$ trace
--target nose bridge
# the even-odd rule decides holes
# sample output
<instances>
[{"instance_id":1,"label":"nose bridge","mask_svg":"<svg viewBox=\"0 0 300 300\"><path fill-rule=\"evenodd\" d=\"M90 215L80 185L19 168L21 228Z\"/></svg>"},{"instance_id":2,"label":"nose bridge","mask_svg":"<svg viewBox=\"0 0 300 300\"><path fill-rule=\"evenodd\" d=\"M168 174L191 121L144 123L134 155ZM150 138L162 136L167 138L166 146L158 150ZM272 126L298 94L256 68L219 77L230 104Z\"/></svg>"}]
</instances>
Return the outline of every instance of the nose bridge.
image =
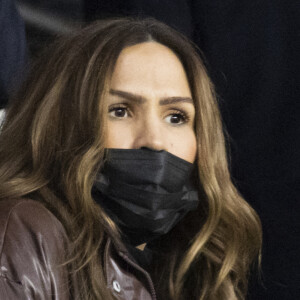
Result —
<instances>
[{"instance_id":1,"label":"nose bridge","mask_svg":"<svg viewBox=\"0 0 300 300\"><path fill-rule=\"evenodd\" d=\"M161 125L161 123L158 117L154 112L149 112L145 117L140 120L140 123L136 132L135 140L134 144L134 148L148 147L149 148L157 150L166 150L165 139L164 141L163 133L163 129Z\"/></svg>"}]
</instances>

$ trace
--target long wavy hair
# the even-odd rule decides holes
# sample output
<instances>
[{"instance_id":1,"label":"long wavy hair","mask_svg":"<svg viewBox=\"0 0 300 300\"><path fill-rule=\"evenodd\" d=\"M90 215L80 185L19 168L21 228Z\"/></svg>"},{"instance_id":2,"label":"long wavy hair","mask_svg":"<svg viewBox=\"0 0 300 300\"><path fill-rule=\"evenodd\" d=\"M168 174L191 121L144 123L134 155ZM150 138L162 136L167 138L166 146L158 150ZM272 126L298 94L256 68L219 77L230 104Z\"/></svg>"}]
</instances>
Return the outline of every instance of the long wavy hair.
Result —
<instances>
[{"instance_id":1,"label":"long wavy hair","mask_svg":"<svg viewBox=\"0 0 300 300\"><path fill-rule=\"evenodd\" d=\"M155 41L168 47L178 56L186 71L196 110L195 129L197 140L197 157L200 203L198 210L191 213L168 234L156 243L164 263L160 263L160 258L155 259L151 270L159 295L164 299L212 299L229 300L244 299L247 291L247 280L252 264L258 259L261 245L261 228L258 216L242 197L232 183L228 167L221 120L213 87L197 49L184 36L167 26L153 19L141 20L126 18L99 21L68 37L56 42L37 60L23 86L11 102L0 134L0 199L23 197L41 202L54 213L66 229L71 245L68 259L65 263L81 288L79 299L114 299L106 286L102 257L104 245L108 234L116 241L120 241L117 227L91 197L91 191L98 170L103 165L106 136L106 126L107 110L105 100L118 56L124 48L141 43Z\"/></svg>"}]
</instances>

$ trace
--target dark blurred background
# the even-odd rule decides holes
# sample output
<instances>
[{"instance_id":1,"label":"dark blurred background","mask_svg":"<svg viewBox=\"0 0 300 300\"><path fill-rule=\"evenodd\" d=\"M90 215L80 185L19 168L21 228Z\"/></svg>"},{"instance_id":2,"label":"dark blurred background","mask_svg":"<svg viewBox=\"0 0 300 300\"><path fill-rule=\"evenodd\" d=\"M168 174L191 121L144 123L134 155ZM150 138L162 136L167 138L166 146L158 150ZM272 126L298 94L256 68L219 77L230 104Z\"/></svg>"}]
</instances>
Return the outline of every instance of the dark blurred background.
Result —
<instances>
[{"instance_id":1,"label":"dark blurred background","mask_svg":"<svg viewBox=\"0 0 300 300\"><path fill-rule=\"evenodd\" d=\"M26 30L27 43L30 56L35 57L40 51L44 47L54 39L58 35L65 35L74 30L78 29L84 21L83 0L20 0L15 3L21 16L25 22Z\"/></svg>"},{"instance_id":2,"label":"dark blurred background","mask_svg":"<svg viewBox=\"0 0 300 300\"><path fill-rule=\"evenodd\" d=\"M300 0L127 0L20 0L15 2L21 19L16 14L8 3L13 0L0 0L1 16L0 21L10 29L3 31L2 49L4 42L10 44L4 55L0 53L1 64L0 69L1 106L5 108L9 81L11 90L11 79L13 74L38 54L56 35L68 35L71 31L76 30L86 23L103 17L129 15L154 17L166 23L185 34L195 42L204 53L208 70L217 90L219 103L225 126L230 136L228 143L230 150L232 178L244 197L257 211L262 221L264 238L262 258L262 284L255 276L251 280L248 299L255 300L300 300L300 128ZM22 19L26 26L27 46L22 33ZM3 14L4 9L12 15ZM27 57L23 52L27 48ZM4 81L5 89L1 89Z\"/></svg>"}]
</instances>

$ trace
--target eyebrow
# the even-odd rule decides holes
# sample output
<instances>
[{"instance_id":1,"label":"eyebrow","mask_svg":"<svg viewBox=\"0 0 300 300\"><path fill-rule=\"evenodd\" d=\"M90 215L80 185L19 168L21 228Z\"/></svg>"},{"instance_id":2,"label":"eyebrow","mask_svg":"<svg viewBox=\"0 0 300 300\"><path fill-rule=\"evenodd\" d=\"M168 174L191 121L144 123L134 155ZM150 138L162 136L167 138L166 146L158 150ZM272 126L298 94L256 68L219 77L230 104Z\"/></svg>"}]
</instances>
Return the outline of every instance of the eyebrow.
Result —
<instances>
[{"instance_id":1,"label":"eyebrow","mask_svg":"<svg viewBox=\"0 0 300 300\"><path fill-rule=\"evenodd\" d=\"M136 102L140 104L145 103L147 100L147 98L143 97L143 96L128 92L117 90L111 89L110 92L110 94L124 98L128 100ZM168 97L164 98L161 98L159 102L159 105L167 105L182 102L189 103L193 103L193 99L189 97Z\"/></svg>"}]
</instances>

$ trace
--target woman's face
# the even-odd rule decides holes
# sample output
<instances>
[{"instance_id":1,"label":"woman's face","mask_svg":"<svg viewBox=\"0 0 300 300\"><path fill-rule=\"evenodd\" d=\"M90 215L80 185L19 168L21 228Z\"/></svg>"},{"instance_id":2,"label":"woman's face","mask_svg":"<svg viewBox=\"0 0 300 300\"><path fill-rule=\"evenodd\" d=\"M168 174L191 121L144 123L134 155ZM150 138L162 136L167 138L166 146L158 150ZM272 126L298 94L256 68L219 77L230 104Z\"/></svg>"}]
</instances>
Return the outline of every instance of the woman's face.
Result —
<instances>
[{"instance_id":1,"label":"woman's face","mask_svg":"<svg viewBox=\"0 0 300 300\"><path fill-rule=\"evenodd\" d=\"M116 64L112 79L108 102L108 133L107 148L139 149L145 147L157 150L165 150L191 163L195 162L196 152L196 139L194 129L195 110L187 78L183 66L175 54L167 47L155 42L147 42L125 48L121 53Z\"/></svg>"}]
</instances>

